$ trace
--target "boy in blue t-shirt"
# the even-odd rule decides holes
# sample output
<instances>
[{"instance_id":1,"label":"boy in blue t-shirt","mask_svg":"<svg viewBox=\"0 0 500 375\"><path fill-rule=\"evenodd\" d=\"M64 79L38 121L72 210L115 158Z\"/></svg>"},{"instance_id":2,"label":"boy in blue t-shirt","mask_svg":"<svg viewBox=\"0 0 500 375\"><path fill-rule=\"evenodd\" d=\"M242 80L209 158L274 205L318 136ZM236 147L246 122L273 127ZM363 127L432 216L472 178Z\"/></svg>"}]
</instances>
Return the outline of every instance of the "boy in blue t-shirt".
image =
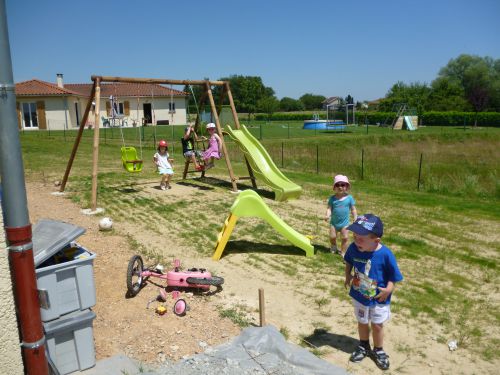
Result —
<instances>
[{"instance_id":1,"label":"boy in blue t-shirt","mask_svg":"<svg viewBox=\"0 0 500 375\"><path fill-rule=\"evenodd\" d=\"M390 319L390 300L395 287L395 283L404 280L392 251L380 242L383 234L383 224L379 217L372 214L366 214L357 217L354 223L350 225L347 229L353 232L354 241L348 248L344 258L346 264L345 271L345 287L351 286L349 294L353 300L354 310L358 323L358 328L360 343L357 349L351 354L350 361L359 362L369 355L375 362L379 368L385 370L389 368L389 361L388 356L383 349L383 324ZM370 320L374 345L372 351L369 342L369 324Z\"/></svg>"}]
</instances>

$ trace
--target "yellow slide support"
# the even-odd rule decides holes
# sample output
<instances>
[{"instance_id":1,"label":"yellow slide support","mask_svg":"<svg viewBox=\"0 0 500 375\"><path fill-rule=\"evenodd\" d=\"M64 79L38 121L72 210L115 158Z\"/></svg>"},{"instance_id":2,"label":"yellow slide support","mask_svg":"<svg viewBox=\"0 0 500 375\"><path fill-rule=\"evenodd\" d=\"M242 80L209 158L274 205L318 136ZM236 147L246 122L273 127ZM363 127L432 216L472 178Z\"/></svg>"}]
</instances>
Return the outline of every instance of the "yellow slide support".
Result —
<instances>
[{"instance_id":1,"label":"yellow slide support","mask_svg":"<svg viewBox=\"0 0 500 375\"><path fill-rule=\"evenodd\" d=\"M256 192L252 190L245 190L238 195L230 210L231 212L218 236L214 254L212 260L219 260L226 246L230 236L239 217L258 217L265 220L277 231L286 238L294 245L300 248L306 252L306 256L310 257L314 255L314 248L309 238L297 232L282 220L279 216L275 214Z\"/></svg>"}]
</instances>

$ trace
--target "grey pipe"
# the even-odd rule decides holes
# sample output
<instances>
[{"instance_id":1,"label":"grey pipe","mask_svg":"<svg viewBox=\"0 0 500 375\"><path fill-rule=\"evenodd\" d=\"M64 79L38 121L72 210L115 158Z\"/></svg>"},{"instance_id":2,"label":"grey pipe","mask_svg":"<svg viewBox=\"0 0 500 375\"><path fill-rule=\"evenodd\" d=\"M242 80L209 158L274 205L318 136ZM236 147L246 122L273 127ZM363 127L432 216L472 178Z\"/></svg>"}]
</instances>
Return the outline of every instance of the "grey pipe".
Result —
<instances>
[{"instance_id":1,"label":"grey pipe","mask_svg":"<svg viewBox=\"0 0 500 375\"><path fill-rule=\"evenodd\" d=\"M29 225L29 219L23 166L17 119L16 108L15 86L13 80L12 66L8 33L5 0L0 0L0 172L3 194L3 206L5 217L5 227L24 227Z\"/></svg>"}]
</instances>

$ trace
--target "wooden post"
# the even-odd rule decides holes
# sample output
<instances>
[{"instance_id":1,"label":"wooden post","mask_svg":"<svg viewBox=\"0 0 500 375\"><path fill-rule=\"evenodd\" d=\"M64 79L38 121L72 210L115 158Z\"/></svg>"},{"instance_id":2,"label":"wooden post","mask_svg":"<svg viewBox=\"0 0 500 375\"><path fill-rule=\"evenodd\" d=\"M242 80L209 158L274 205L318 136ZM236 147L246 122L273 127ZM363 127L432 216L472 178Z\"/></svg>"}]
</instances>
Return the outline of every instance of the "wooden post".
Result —
<instances>
[{"instance_id":1,"label":"wooden post","mask_svg":"<svg viewBox=\"0 0 500 375\"><path fill-rule=\"evenodd\" d=\"M422 166L423 153L421 153L420 158L419 167L418 178L417 187L417 191L421 190L420 189L421 174Z\"/></svg>"},{"instance_id":2,"label":"wooden post","mask_svg":"<svg viewBox=\"0 0 500 375\"><path fill-rule=\"evenodd\" d=\"M260 323L260 327L262 327L266 325L265 314L265 307L264 290L263 288L259 288L259 313Z\"/></svg>"},{"instance_id":3,"label":"wooden post","mask_svg":"<svg viewBox=\"0 0 500 375\"><path fill-rule=\"evenodd\" d=\"M84 114L82 121L73 146L72 152L69 159L63 179L61 183L60 190L58 191L62 192L64 191L71 168L82 136L85 125L87 121L90 110L95 93L95 83L94 81Z\"/></svg>"},{"instance_id":4,"label":"wooden post","mask_svg":"<svg viewBox=\"0 0 500 375\"><path fill-rule=\"evenodd\" d=\"M233 116L233 117L235 124L236 129L240 129L240 125L238 117L234 103L233 96L232 98L232 93L230 89L229 82L226 82L225 84L226 88L226 92L229 100L229 102Z\"/></svg>"},{"instance_id":5,"label":"wooden post","mask_svg":"<svg viewBox=\"0 0 500 375\"><path fill-rule=\"evenodd\" d=\"M97 186L98 164L99 138L100 118L100 78L97 78L95 82L95 125L94 129L93 150L93 158L92 181L91 211L95 211L97 207Z\"/></svg>"},{"instance_id":6,"label":"wooden post","mask_svg":"<svg viewBox=\"0 0 500 375\"><path fill-rule=\"evenodd\" d=\"M235 123L235 127L236 129L240 129L240 125L239 120L232 95L232 93L230 89L229 82L226 82L225 85L226 88L225 91L228 97L229 102L233 117ZM256 189L257 189L257 185L255 177L252 168L245 155L245 160L247 168L252 184L252 186Z\"/></svg>"},{"instance_id":7,"label":"wooden post","mask_svg":"<svg viewBox=\"0 0 500 375\"><path fill-rule=\"evenodd\" d=\"M212 112L214 116L218 134L221 140L221 144L224 156L229 173L234 193L237 192L237 188L236 179L233 172L226 146L224 141L221 127L218 114L215 105L214 100L211 89L210 84L207 80L205 84L206 85L206 89L210 103Z\"/></svg>"}]
</instances>

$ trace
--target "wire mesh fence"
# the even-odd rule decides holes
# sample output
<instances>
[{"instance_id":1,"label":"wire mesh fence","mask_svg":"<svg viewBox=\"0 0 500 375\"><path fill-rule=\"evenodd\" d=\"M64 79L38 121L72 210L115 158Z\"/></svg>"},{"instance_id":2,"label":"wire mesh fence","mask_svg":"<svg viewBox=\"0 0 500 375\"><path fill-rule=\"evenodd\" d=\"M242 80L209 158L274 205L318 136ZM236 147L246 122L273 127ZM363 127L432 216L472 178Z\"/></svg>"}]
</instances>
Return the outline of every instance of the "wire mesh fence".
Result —
<instances>
[{"instance_id":1,"label":"wire mesh fence","mask_svg":"<svg viewBox=\"0 0 500 375\"><path fill-rule=\"evenodd\" d=\"M315 139L294 139L300 130L295 127L281 127L274 124L273 129L256 126L248 129L262 143L278 168L295 172L331 175L339 173L347 175L351 178L380 183L400 188L440 193L477 194L496 197L500 196L500 183L498 177L498 161L500 157L498 137L466 138L459 142L447 142L428 141L430 139L398 135L403 141L391 142L390 133L378 134L378 138L360 140L355 134L349 139L328 138L320 136ZM180 141L184 131L184 126L157 126L155 127L119 128L101 128L99 134L101 144L116 148L119 155L119 146L126 145L144 149L144 155L153 154L159 139L168 140L170 154L178 158L182 158L182 147ZM77 130L48 131L22 131L22 138L49 139L74 142ZM244 157L237 144L227 137L225 139L229 157L232 163L244 165ZM85 129L82 136L82 143L92 143L94 131ZM200 136L206 135L202 130ZM279 134L286 135L280 139ZM445 133L443 139L449 137ZM288 139L288 132L292 133Z\"/></svg>"}]
</instances>

